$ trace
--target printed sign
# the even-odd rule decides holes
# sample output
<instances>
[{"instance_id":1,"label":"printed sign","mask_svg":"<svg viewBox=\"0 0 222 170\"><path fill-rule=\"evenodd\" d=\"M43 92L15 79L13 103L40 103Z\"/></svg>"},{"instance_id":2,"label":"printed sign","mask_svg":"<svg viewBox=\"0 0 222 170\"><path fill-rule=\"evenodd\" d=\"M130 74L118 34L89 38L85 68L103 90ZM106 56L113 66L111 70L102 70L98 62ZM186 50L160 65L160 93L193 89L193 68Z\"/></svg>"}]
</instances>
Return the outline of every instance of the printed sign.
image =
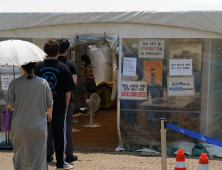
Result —
<instances>
[{"instance_id":1,"label":"printed sign","mask_svg":"<svg viewBox=\"0 0 222 170\"><path fill-rule=\"evenodd\" d=\"M164 57L164 53L165 41L163 40L140 40L139 43L139 49L138 58L148 58L159 59L163 59Z\"/></svg>"},{"instance_id":2,"label":"printed sign","mask_svg":"<svg viewBox=\"0 0 222 170\"><path fill-rule=\"evenodd\" d=\"M123 60L123 75L130 76L136 76L136 66L137 58L124 57Z\"/></svg>"},{"instance_id":3,"label":"printed sign","mask_svg":"<svg viewBox=\"0 0 222 170\"><path fill-rule=\"evenodd\" d=\"M147 83L143 81L122 81L122 94L121 99L138 100L147 100Z\"/></svg>"},{"instance_id":4,"label":"printed sign","mask_svg":"<svg viewBox=\"0 0 222 170\"><path fill-rule=\"evenodd\" d=\"M0 72L3 73L13 73L13 66L7 65L0 65ZM20 71L18 66L14 66L14 69L15 73L19 72Z\"/></svg>"},{"instance_id":5,"label":"printed sign","mask_svg":"<svg viewBox=\"0 0 222 170\"><path fill-rule=\"evenodd\" d=\"M146 81L148 85L152 85L161 86L162 84L162 61L144 61L144 81Z\"/></svg>"},{"instance_id":6,"label":"printed sign","mask_svg":"<svg viewBox=\"0 0 222 170\"><path fill-rule=\"evenodd\" d=\"M14 79L14 76L10 75L2 75L1 78L2 90L8 90L8 87L13 79ZM15 79L16 78L20 77L20 75L15 75Z\"/></svg>"},{"instance_id":7,"label":"printed sign","mask_svg":"<svg viewBox=\"0 0 222 170\"><path fill-rule=\"evenodd\" d=\"M194 77L168 77L168 96L187 96L191 95L191 96L195 95L195 94Z\"/></svg>"},{"instance_id":8,"label":"printed sign","mask_svg":"<svg viewBox=\"0 0 222 170\"><path fill-rule=\"evenodd\" d=\"M169 75L172 76L192 76L192 59L173 59L169 60Z\"/></svg>"}]
</instances>

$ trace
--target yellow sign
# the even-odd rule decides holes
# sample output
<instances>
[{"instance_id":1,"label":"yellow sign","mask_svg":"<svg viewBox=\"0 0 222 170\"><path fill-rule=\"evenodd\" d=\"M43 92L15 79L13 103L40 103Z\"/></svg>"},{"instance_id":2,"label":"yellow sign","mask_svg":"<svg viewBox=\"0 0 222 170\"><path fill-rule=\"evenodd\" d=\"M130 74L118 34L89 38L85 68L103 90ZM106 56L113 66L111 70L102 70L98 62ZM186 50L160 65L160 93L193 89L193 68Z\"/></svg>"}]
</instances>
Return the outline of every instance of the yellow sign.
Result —
<instances>
[{"instance_id":1,"label":"yellow sign","mask_svg":"<svg viewBox=\"0 0 222 170\"><path fill-rule=\"evenodd\" d=\"M147 85L154 85L161 86L162 84L162 61L144 61L144 81L147 81Z\"/></svg>"}]
</instances>

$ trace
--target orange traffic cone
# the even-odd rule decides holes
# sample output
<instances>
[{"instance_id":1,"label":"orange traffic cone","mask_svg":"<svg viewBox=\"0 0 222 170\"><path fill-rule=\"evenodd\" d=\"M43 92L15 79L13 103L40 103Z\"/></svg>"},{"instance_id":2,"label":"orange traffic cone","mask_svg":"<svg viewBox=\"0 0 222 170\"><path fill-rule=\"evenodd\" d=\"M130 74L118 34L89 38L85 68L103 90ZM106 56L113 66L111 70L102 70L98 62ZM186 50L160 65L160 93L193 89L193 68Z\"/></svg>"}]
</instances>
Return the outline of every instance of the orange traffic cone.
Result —
<instances>
[{"instance_id":1,"label":"orange traffic cone","mask_svg":"<svg viewBox=\"0 0 222 170\"><path fill-rule=\"evenodd\" d=\"M184 154L183 149L178 149L177 156L176 157L175 170L187 170L186 167L185 158Z\"/></svg>"},{"instance_id":2,"label":"orange traffic cone","mask_svg":"<svg viewBox=\"0 0 222 170\"><path fill-rule=\"evenodd\" d=\"M201 153L201 155L199 159L199 163L198 170L209 170L209 165L208 160L207 153Z\"/></svg>"}]
</instances>

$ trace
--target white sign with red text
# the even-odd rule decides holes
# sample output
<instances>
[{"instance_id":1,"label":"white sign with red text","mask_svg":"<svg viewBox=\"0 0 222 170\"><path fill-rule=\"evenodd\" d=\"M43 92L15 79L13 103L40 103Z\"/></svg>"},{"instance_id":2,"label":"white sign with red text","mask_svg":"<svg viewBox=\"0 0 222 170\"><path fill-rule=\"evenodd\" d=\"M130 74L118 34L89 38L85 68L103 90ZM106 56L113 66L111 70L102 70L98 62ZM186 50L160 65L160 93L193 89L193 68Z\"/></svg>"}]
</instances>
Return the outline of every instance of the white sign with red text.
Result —
<instances>
[{"instance_id":1,"label":"white sign with red text","mask_svg":"<svg viewBox=\"0 0 222 170\"><path fill-rule=\"evenodd\" d=\"M12 75L1 75L1 80L2 90L8 90L8 86L9 86L12 80L14 80L14 76ZM15 75L15 78L17 78L21 76L22 75Z\"/></svg>"},{"instance_id":2,"label":"white sign with red text","mask_svg":"<svg viewBox=\"0 0 222 170\"><path fill-rule=\"evenodd\" d=\"M164 40L140 40L139 43L139 45L138 58L147 58L158 59L162 59L164 58L164 54L165 42Z\"/></svg>"},{"instance_id":3,"label":"white sign with red text","mask_svg":"<svg viewBox=\"0 0 222 170\"><path fill-rule=\"evenodd\" d=\"M122 87L121 85L122 90L121 99L136 100L147 100L147 82L145 81L122 81Z\"/></svg>"}]
</instances>

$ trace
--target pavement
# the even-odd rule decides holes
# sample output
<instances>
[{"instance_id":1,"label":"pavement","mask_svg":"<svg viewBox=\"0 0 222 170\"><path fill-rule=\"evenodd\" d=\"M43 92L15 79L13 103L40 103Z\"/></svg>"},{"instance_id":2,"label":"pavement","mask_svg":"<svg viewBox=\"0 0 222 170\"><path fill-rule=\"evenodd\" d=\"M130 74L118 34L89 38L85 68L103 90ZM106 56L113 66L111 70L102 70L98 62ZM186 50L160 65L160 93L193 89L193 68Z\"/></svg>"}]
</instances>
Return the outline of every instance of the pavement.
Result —
<instances>
[{"instance_id":1,"label":"pavement","mask_svg":"<svg viewBox=\"0 0 222 170\"><path fill-rule=\"evenodd\" d=\"M161 170L161 156L140 156L141 152L128 152L124 151L114 152L117 145L118 147L118 142L116 120L116 110L100 111L94 118L94 123L101 123L101 128L83 128L82 126L89 122L89 117L84 117L80 115L76 115L75 117L78 121L78 123L74 124L73 127L74 128L82 131L73 133L73 140L75 144L75 152L74 154L78 156L79 160L73 163L73 169L78 170ZM0 170L14 170L12 161L13 155L13 151L6 151L0 150ZM186 156L186 160L187 170L198 170L198 158L194 157ZM209 162L210 170L222 170L222 158L209 158ZM167 170L174 170L174 168L176 157L174 156L169 156L167 159ZM55 160L48 164L48 170L56 170L56 164ZM0 142L6 139L4 133L0 132Z\"/></svg>"},{"instance_id":2,"label":"pavement","mask_svg":"<svg viewBox=\"0 0 222 170\"><path fill-rule=\"evenodd\" d=\"M161 170L161 156L140 156L140 152L127 152L123 151L117 152L102 152L78 151L74 154L78 156L79 160L73 163L73 169L80 170ZM12 151L0 151L0 170L13 170L13 165L12 161L13 153ZM198 158L186 156L186 160L187 170L198 170ZM222 160L218 158L210 158L209 161L210 170L222 170ZM174 170L175 160L176 160L175 156L167 158L167 170ZM55 161L48 164L48 170L56 170Z\"/></svg>"}]
</instances>

